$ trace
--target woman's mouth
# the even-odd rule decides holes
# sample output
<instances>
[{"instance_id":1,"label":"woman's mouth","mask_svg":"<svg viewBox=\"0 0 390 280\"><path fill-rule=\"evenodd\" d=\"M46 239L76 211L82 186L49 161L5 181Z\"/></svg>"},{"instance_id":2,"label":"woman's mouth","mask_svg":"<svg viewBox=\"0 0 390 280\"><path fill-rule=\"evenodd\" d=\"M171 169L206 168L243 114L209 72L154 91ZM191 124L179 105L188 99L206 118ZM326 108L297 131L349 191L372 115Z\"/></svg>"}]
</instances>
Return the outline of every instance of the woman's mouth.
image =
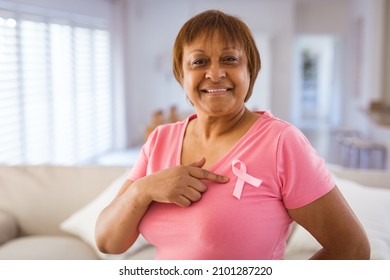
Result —
<instances>
[{"instance_id":1,"label":"woman's mouth","mask_svg":"<svg viewBox=\"0 0 390 280\"><path fill-rule=\"evenodd\" d=\"M224 94L229 91L231 91L231 88L220 88L216 89L202 89L201 92L206 93L213 95L219 95Z\"/></svg>"}]
</instances>

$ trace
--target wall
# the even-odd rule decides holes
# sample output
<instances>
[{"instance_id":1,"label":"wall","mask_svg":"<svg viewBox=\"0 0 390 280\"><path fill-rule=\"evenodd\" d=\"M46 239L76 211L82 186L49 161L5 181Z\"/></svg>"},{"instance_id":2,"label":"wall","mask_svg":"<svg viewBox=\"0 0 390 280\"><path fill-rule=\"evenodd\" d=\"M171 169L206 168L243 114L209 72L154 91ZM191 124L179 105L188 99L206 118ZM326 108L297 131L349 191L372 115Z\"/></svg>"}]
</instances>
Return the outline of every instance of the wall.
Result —
<instances>
[{"instance_id":1,"label":"wall","mask_svg":"<svg viewBox=\"0 0 390 280\"><path fill-rule=\"evenodd\" d=\"M128 146L137 145L143 142L143 138L145 127L149 123L152 112L158 109L162 109L166 110L170 105L174 104L180 107L182 112L190 109L189 105L186 104L186 100L180 87L173 77L171 69L172 49L174 40L178 29L189 15L189 8L186 1L152 1L148 0L146 1L130 1L127 9L128 25L127 36L126 79L127 85L126 98L128 141ZM172 11L179 11L173 16Z\"/></svg>"},{"instance_id":2,"label":"wall","mask_svg":"<svg viewBox=\"0 0 390 280\"><path fill-rule=\"evenodd\" d=\"M382 91L382 81L383 59L382 55L383 51L383 0L374 0L370 1L364 0L354 0L353 8L349 24L349 35L347 45L347 61L346 92L344 98L344 102L348 105L344 113L344 125L361 130L364 134L369 134L371 125L366 113L366 111L371 101L381 99Z\"/></svg>"},{"instance_id":3,"label":"wall","mask_svg":"<svg viewBox=\"0 0 390 280\"><path fill-rule=\"evenodd\" d=\"M347 25L350 12L351 2L350 0L329 0L325 1L302 1L297 3L296 8L296 31L300 34L331 34L343 36L346 34L348 25Z\"/></svg>"},{"instance_id":4,"label":"wall","mask_svg":"<svg viewBox=\"0 0 390 280\"><path fill-rule=\"evenodd\" d=\"M390 79L387 77L390 77L390 23L390 1L386 0L388 1L385 1L385 17L384 22L385 26L384 35L385 40L384 51L384 70L382 78L383 78L383 99L389 108L390 106Z\"/></svg>"},{"instance_id":5,"label":"wall","mask_svg":"<svg viewBox=\"0 0 390 280\"><path fill-rule=\"evenodd\" d=\"M344 126L356 129L362 132L365 137L370 139L387 147L388 158L387 167L390 171L389 155L390 147L390 127L377 124L369 117L368 110L371 101L378 101L383 100L383 86L386 82L387 78L383 73L384 63L383 53L388 52L384 47L385 41L383 36L385 28L384 14L384 4L386 0L354 0L354 4L350 24L349 49L352 51L348 53L347 71L351 74L347 78L348 86L345 97L346 101L349 105L344 113ZM361 22L361 48L360 53L357 53L355 35L354 29L359 21ZM361 72L357 79L353 75L359 68ZM357 88L359 92L353 91Z\"/></svg>"},{"instance_id":6,"label":"wall","mask_svg":"<svg viewBox=\"0 0 390 280\"><path fill-rule=\"evenodd\" d=\"M127 119L126 98L125 93L128 86L127 81L127 66L128 42L126 41L128 30L127 1L117 0L112 0L111 17L112 47L111 45L112 57L112 86L114 110L114 120L113 127L115 135L115 142L114 147L119 150L127 148Z\"/></svg>"}]
</instances>

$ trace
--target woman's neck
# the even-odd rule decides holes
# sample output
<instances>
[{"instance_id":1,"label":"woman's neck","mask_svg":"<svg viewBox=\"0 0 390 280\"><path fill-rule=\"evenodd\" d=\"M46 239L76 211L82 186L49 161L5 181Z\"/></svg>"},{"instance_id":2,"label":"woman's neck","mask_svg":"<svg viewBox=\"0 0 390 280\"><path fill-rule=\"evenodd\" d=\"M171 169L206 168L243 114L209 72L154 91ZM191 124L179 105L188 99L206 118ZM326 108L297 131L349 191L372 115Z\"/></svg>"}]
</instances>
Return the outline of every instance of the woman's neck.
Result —
<instances>
[{"instance_id":1,"label":"woman's neck","mask_svg":"<svg viewBox=\"0 0 390 280\"><path fill-rule=\"evenodd\" d=\"M222 117L217 117L203 116L202 114L198 114L197 118L193 122L192 130L193 134L197 136L198 139L202 139L202 141L213 141L219 137L227 135L233 132L235 133L240 131L242 127L245 129L247 122L252 118L258 118L255 114L251 112L244 106L239 112L235 114Z\"/></svg>"}]
</instances>

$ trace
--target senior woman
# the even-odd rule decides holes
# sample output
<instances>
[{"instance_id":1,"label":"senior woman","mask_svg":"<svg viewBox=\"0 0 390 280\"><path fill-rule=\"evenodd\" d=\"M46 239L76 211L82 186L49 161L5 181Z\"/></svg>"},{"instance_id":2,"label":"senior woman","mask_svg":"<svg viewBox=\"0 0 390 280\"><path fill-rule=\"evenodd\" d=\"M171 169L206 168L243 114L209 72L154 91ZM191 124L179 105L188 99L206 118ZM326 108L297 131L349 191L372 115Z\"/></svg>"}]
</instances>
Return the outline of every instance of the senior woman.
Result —
<instances>
[{"instance_id":1,"label":"senior woman","mask_svg":"<svg viewBox=\"0 0 390 280\"><path fill-rule=\"evenodd\" d=\"M183 121L160 126L152 133L143 147L138 160L131 171L129 177L116 197L101 213L96 225L96 240L100 251L108 253L123 253L134 243L140 233L157 248L156 259L282 259L293 220L305 227L324 247L311 258L316 259L369 259L370 251L366 235L359 222L343 198L325 164L299 130L290 124L275 117L269 112L251 112L244 104L251 96L254 84L261 65L258 51L249 29L240 19L216 10L209 10L201 13L188 20L181 29L174 44L174 75L183 88L196 113Z\"/></svg>"}]
</instances>

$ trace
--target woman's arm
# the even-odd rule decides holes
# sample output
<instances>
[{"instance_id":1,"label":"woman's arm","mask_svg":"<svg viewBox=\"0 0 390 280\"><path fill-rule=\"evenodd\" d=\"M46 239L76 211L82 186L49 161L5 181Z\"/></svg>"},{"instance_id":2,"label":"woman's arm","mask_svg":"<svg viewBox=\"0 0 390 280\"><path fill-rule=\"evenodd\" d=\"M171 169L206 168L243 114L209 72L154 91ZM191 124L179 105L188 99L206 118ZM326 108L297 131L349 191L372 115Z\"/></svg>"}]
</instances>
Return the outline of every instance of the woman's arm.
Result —
<instances>
[{"instance_id":1,"label":"woman's arm","mask_svg":"<svg viewBox=\"0 0 390 280\"><path fill-rule=\"evenodd\" d=\"M208 180L220 183L226 183L229 179L223 176L213 173L201 168L205 162L204 158L199 161L187 166L178 166L166 169L147 176L135 181L127 180L124 184L116 197L102 212L97 220L96 229L96 242L99 249L105 253L117 254L125 252L135 241L139 235L138 226L142 218L146 212L151 202L172 203L182 207L188 207L194 202L198 201L206 190L206 184L201 180Z\"/></svg>"},{"instance_id":2,"label":"woman's arm","mask_svg":"<svg viewBox=\"0 0 390 280\"><path fill-rule=\"evenodd\" d=\"M323 248L314 254L311 259L370 259L370 246L365 231L342 195L336 185L331 191L322 197L307 205L296 209L289 209L288 211L291 217L299 224L305 228L316 238Z\"/></svg>"},{"instance_id":3,"label":"woman's arm","mask_svg":"<svg viewBox=\"0 0 390 280\"><path fill-rule=\"evenodd\" d=\"M95 233L96 243L99 250L104 253L117 254L125 252L136 240L139 236L138 225L149 205L145 197L139 192L139 188L137 186L139 182L135 183L129 180L126 180L117 196L100 214L97 221Z\"/></svg>"}]
</instances>

